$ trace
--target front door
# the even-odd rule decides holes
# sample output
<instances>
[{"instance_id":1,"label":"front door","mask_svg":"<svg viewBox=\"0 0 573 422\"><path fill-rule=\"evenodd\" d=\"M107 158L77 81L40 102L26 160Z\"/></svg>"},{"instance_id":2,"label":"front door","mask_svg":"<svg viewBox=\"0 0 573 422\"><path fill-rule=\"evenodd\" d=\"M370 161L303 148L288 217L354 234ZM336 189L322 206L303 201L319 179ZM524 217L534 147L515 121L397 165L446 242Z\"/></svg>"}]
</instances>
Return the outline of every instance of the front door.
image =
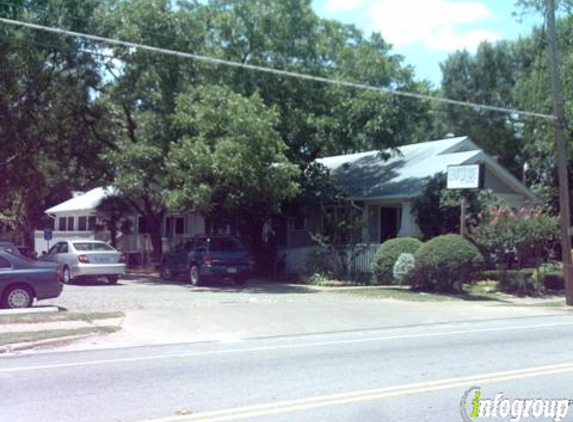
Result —
<instances>
[{"instance_id":1,"label":"front door","mask_svg":"<svg viewBox=\"0 0 573 422\"><path fill-rule=\"evenodd\" d=\"M398 233L398 208L394 207L380 207L380 244L389 239L396 237Z\"/></svg>"}]
</instances>

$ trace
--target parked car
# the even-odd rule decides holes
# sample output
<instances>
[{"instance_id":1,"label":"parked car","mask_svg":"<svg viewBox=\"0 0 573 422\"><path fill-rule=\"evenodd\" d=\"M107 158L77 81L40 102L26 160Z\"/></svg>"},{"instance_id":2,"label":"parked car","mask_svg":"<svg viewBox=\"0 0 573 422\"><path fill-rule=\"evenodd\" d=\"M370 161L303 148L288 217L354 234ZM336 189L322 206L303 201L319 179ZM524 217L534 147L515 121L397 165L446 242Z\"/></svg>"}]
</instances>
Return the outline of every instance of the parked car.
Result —
<instances>
[{"instance_id":1,"label":"parked car","mask_svg":"<svg viewBox=\"0 0 573 422\"><path fill-rule=\"evenodd\" d=\"M0 306L7 308L24 308L32 306L35 298L39 300L59 297L63 288L61 281L61 273L59 265L49 262L42 262L34 261L23 256L4 251L0 251Z\"/></svg>"},{"instance_id":2,"label":"parked car","mask_svg":"<svg viewBox=\"0 0 573 422\"><path fill-rule=\"evenodd\" d=\"M124 254L118 251L108 244L102 241L88 240L69 240L65 241L60 241L50 248L49 252L38 259L41 261L49 261L59 263L62 267L62 280L65 284L72 283L79 278L89 278L106 277L110 284L117 283L119 276L125 274L126 270L126 258Z\"/></svg>"},{"instance_id":3,"label":"parked car","mask_svg":"<svg viewBox=\"0 0 573 422\"><path fill-rule=\"evenodd\" d=\"M199 286L214 280L230 278L238 285L245 285L251 273L254 262L247 250L237 238L231 236L215 235L200 235L185 239L170 252L165 254L161 263L161 275L164 280L170 280L180 275L185 275L193 285Z\"/></svg>"},{"instance_id":4,"label":"parked car","mask_svg":"<svg viewBox=\"0 0 573 422\"><path fill-rule=\"evenodd\" d=\"M5 241L1 241L3 242L0 242L0 251L3 251L18 255L20 255L21 254L17 246L10 242Z\"/></svg>"}]
</instances>

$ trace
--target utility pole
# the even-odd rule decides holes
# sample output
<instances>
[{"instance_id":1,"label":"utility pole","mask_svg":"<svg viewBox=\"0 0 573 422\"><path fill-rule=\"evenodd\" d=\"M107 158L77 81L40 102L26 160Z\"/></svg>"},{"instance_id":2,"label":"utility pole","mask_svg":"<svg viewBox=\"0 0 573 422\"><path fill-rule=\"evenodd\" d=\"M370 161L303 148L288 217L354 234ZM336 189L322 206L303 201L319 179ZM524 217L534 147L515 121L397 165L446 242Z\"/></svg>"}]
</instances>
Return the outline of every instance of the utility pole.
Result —
<instances>
[{"instance_id":1,"label":"utility pole","mask_svg":"<svg viewBox=\"0 0 573 422\"><path fill-rule=\"evenodd\" d=\"M565 284L566 296L566 304L573 307L573 271L571 249L571 239L570 228L571 224L570 213L570 201L567 162L567 153L564 130L565 124L565 117L563 109L563 101L560 92L560 83L556 42L555 23L555 11L554 0L545 0L546 10L547 31L549 51L549 71L551 75L552 87L553 106L555 119L554 123L555 133L556 160L557 164L559 189L560 218L561 234L561 251Z\"/></svg>"}]
</instances>

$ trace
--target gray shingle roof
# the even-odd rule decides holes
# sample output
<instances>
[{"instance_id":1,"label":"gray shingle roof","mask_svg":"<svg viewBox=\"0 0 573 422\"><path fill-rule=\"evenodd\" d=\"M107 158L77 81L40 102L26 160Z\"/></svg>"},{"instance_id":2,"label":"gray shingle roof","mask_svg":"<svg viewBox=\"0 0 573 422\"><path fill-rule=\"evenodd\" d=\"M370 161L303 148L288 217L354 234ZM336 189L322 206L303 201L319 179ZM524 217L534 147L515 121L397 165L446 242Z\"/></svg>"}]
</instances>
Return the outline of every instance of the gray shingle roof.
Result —
<instances>
[{"instance_id":1,"label":"gray shingle roof","mask_svg":"<svg viewBox=\"0 0 573 422\"><path fill-rule=\"evenodd\" d=\"M390 198L410 198L419 195L427 182L428 178L447 170L447 165L457 165L467 163L484 154L468 137L458 137L402 146L395 150L375 151L322 158L317 160L329 169L333 178L345 188L352 199ZM386 160L383 158L387 153L391 158Z\"/></svg>"}]
</instances>

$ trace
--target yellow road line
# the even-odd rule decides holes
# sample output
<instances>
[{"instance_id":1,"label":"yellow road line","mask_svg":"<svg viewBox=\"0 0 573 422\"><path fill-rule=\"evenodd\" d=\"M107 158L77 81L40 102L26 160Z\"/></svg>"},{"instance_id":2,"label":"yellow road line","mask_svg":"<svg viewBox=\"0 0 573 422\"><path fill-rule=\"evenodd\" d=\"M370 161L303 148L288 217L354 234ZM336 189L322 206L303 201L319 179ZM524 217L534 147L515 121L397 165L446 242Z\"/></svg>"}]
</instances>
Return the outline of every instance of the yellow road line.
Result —
<instances>
[{"instance_id":1,"label":"yellow road line","mask_svg":"<svg viewBox=\"0 0 573 422\"><path fill-rule=\"evenodd\" d=\"M573 363L543 366L526 369L455 378L374 389L356 391L352 392L320 396L227 409L202 412L183 417L179 416L149 420L143 422L221 422L238 420L324 407L341 405L421 393L426 393L456 388L462 388L477 385L489 384L521 379L573 372Z\"/></svg>"}]
</instances>

